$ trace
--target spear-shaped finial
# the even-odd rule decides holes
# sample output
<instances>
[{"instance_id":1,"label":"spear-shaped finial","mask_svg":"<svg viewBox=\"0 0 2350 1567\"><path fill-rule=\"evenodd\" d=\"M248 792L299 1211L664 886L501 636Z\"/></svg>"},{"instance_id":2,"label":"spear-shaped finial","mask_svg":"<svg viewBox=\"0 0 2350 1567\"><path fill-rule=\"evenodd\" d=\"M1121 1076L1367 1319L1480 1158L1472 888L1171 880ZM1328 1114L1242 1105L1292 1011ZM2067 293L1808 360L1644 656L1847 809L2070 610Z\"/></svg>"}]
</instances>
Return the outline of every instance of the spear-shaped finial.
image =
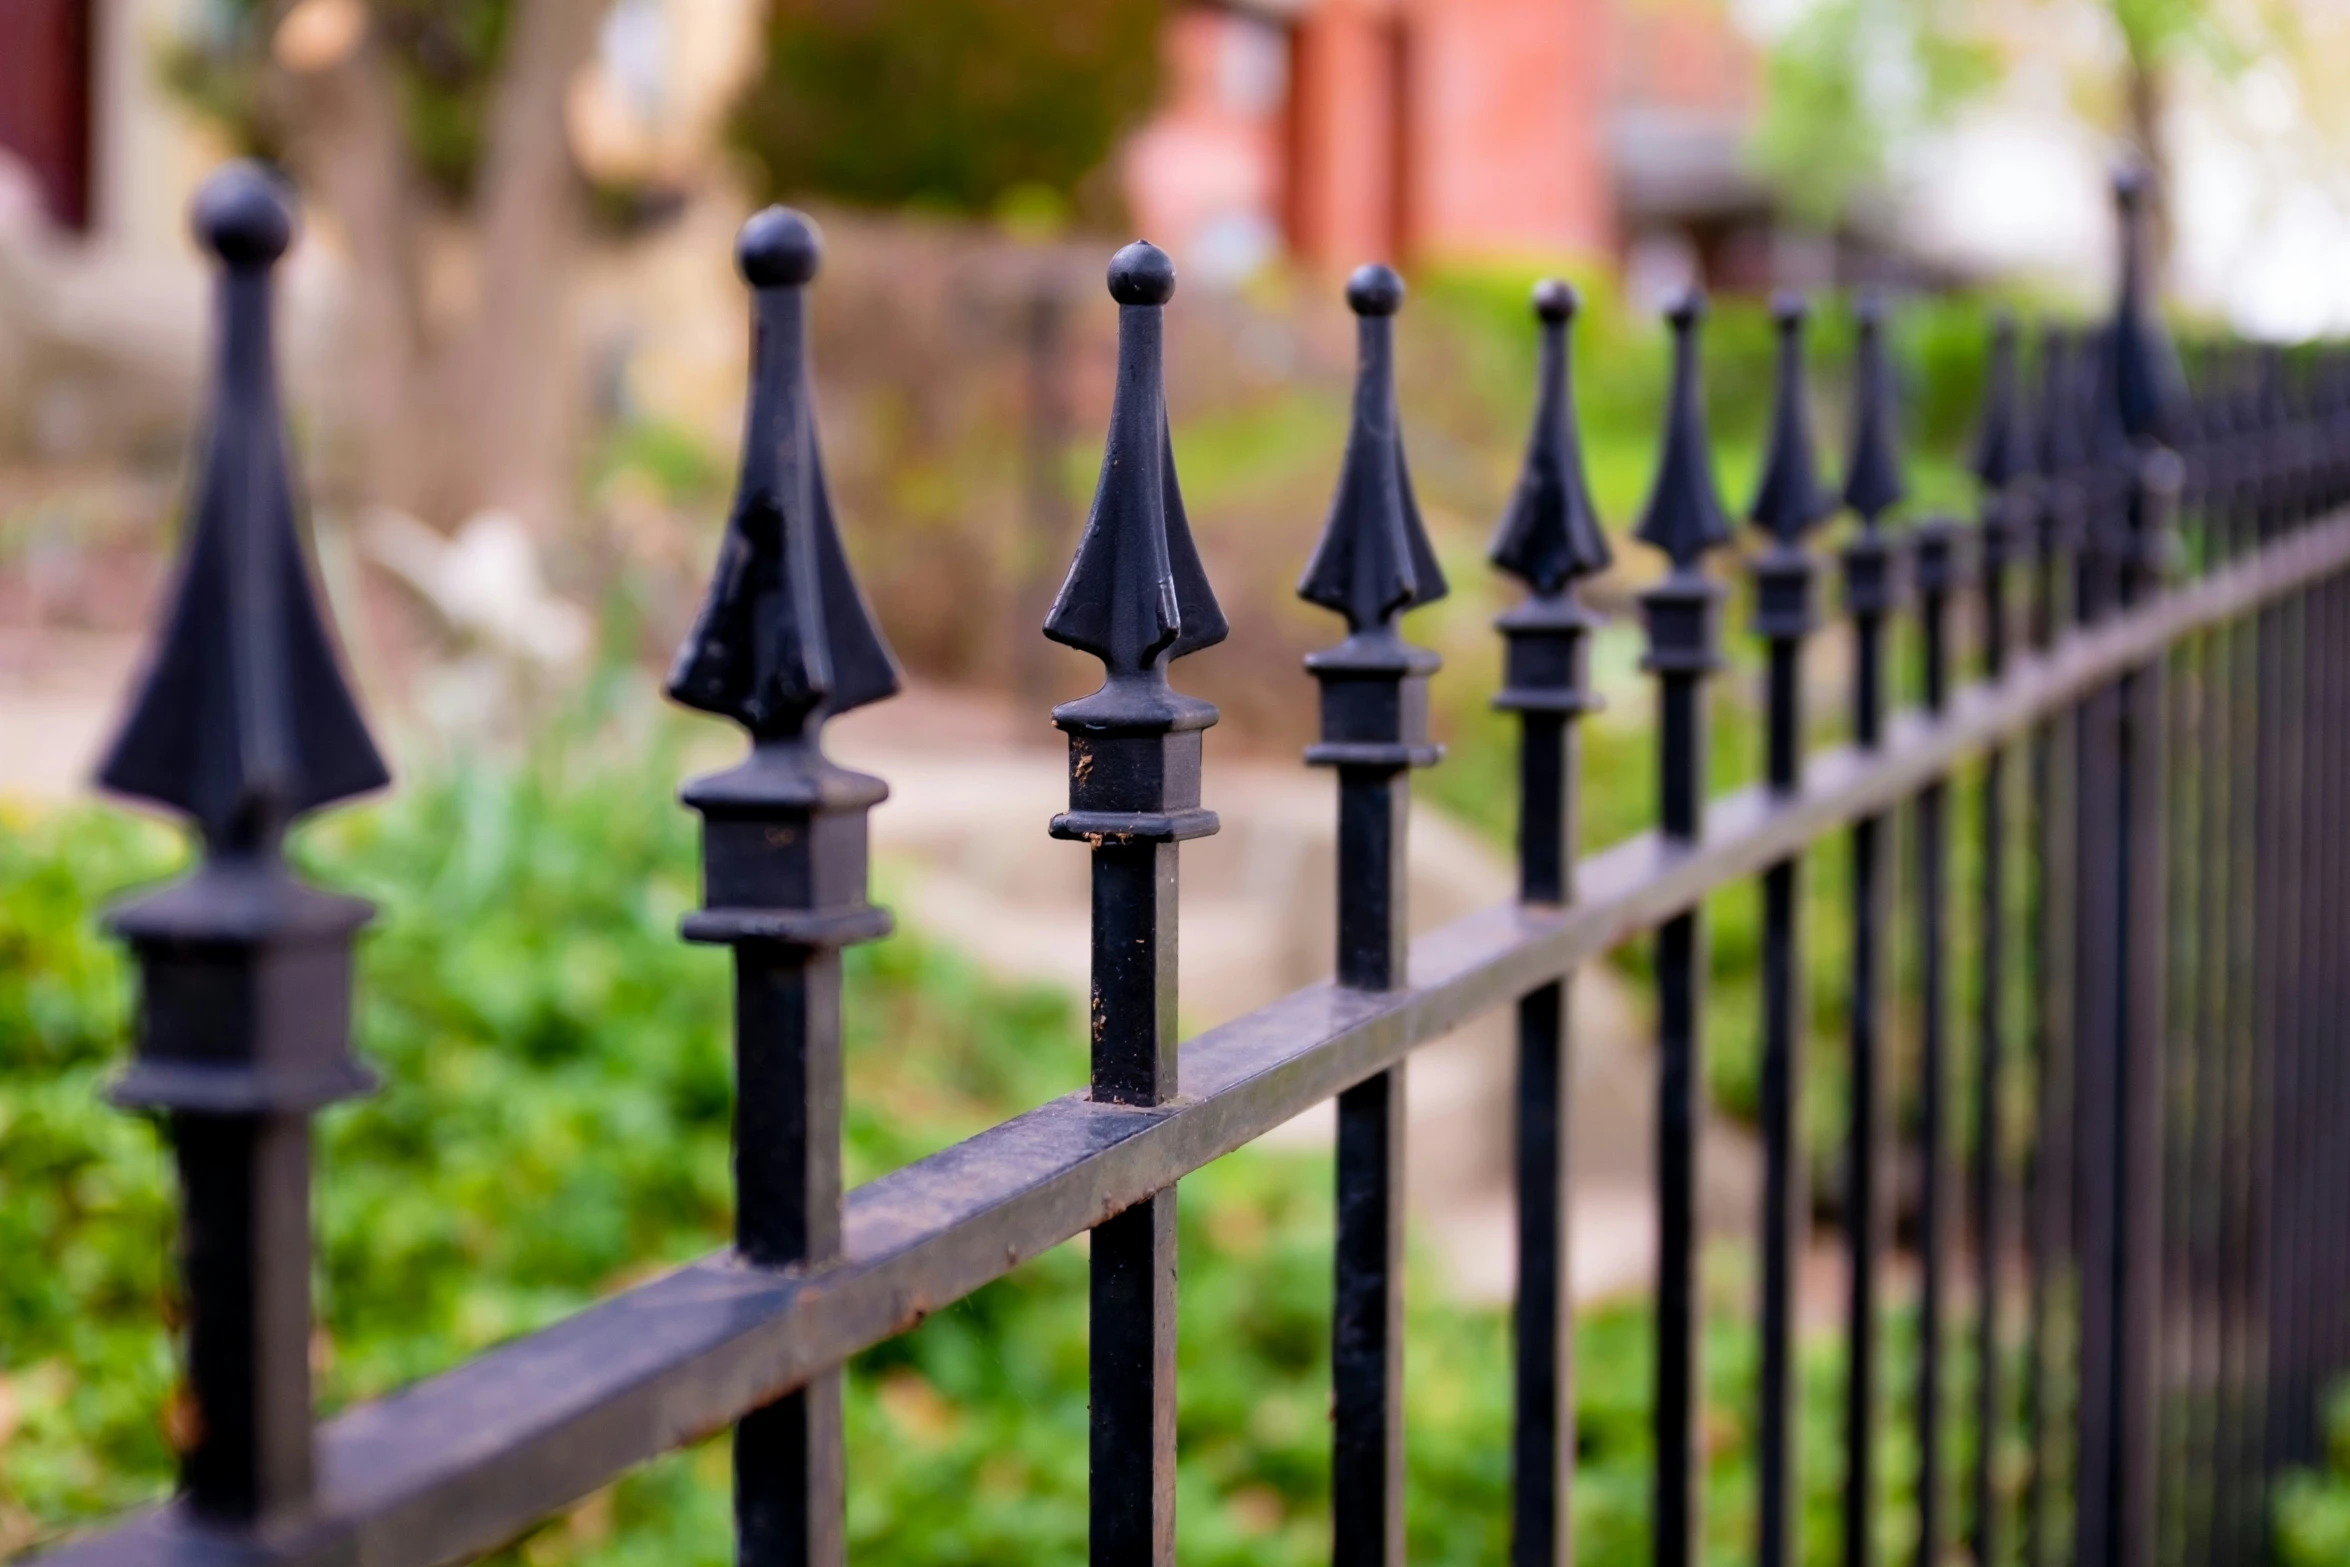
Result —
<instances>
[{"instance_id":1,"label":"spear-shaped finial","mask_svg":"<svg viewBox=\"0 0 2350 1567\"><path fill-rule=\"evenodd\" d=\"M756 214L743 226L737 245L738 269L754 291L752 369L738 484L708 598L672 665L668 694L685 705L735 720L760 741L798 736L811 718L832 716L886 697L899 689L898 671L848 568L831 505L819 450L806 341L805 286L819 271L822 240L805 216L778 205Z\"/></svg>"},{"instance_id":2,"label":"spear-shaped finial","mask_svg":"<svg viewBox=\"0 0 2350 1567\"><path fill-rule=\"evenodd\" d=\"M1537 402L1525 458L1518 484L1489 549L1491 563L1525 582L1538 597L1553 597L1573 581L1606 570L1612 556L1589 492L1577 428L1569 359L1569 330L1581 303L1575 290L1563 280L1549 279L1536 286L1533 302L1541 333Z\"/></svg>"},{"instance_id":3,"label":"spear-shaped finial","mask_svg":"<svg viewBox=\"0 0 2350 1567\"><path fill-rule=\"evenodd\" d=\"M98 772L104 789L179 809L197 822L214 853L272 852L292 819L328 803L383 786L389 777L342 674L299 537L274 371L270 272L294 236L294 215L276 179L258 164L237 162L209 178L195 202L194 229L220 264L220 324L212 428L196 482L169 620L127 720Z\"/></svg>"},{"instance_id":4,"label":"spear-shaped finial","mask_svg":"<svg viewBox=\"0 0 2350 1567\"><path fill-rule=\"evenodd\" d=\"M2130 440L2166 444L2171 438L2178 401L2179 373L2174 352L2151 297L2149 245L2151 175L2141 166L2127 163L2114 174L2114 193L2121 234L2121 274L2109 345L2112 396L2121 434Z\"/></svg>"},{"instance_id":5,"label":"spear-shaped finial","mask_svg":"<svg viewBox=\"0 0 2350 1567\"><path fill-rule=\"evenodd\" d=\"M1972 471L1987 491L2002 491L2030 471L2031 459L2019 388L2016 326L2012 317L2002 311L1992 323L1984 408L1972 462Z\"/></svg>"},{"instance_id":6,"label":"spear-shaped finial","mask_svg":"<svg viewBox=\"0 0 2350 1567\"><path fill-rule=\"evenodd\" d=\"M1345 297L1358 319L1358 366L1353 408L1339 485L1319 543L1298 587L1300 597L1346 616L1350 631L1370 630L1409 609L1441 598L1449 590L1429 544L1413 492L1397 414L1394 380L1392 319L1404 300L1404 282L1391 268L1375 264L1359 267L1349 280Z\"/></svg>"},{"instance_id":7,"label":"spear-shaped finial","mask_svg":"<svg viewBox=\"0 0 2350 1567\"><path fill-rule=\"evenodd\" d=\"M1863 298L1858 309L1859 334L1855 392L1855 424L1844 502L1873 531L1882 517L1907 494L1901 467L1895 423L1896 388L1884 333L1884 304L1873 294Z\"/></svg>"},{"instance_id":8,"label":"spear-shaped finial","mask_svg":"<svg viewBox=\"0 0 2350 1567\"><path fill-rule=\"evenodd\" d=\"M1792 547L1835 510L1835 499L1820 480L1806 401L1803 339L1809 306L1799 295L1787 294L1774 300L1773 312L1778 338L1774 411L1763 473L1748 513L1753 523L1782 546Z\"/></svg>"},{"instance_id":9,"label":"spear-shaped finial","mask_svg":"<svg viewBox=\"0 0 2350 1567\"><path fill-rule=\"evenodd\" d=\"M1193 544L1176 477L1163 390L1163 321L1160 311L1174 293L1176 278L1172 259L1149 242L1136 241L1114 255L1109 271L1109 291L1120 308L1118 370L1108 440L1093 505L1073 562L1043 628L1047 637L1101 658L1112 682L1143 676L1165 685L1164 663L1220 642L1229 631Z\"/></svg>"},{"instance_id":10,"label":"spear-shaped finial","mask_svg":"<svg viewBox=\"0 0 2350 1567\"><path fill-rule=\"evenodd\" d=\"M1676 572L1692 571L1705 553L1730 541L1732 530L1715 482L1703 407L1698 360L1699 335L1705 308L1703 294L1692 288L1673 304L1666 315L1674 336L1674 371L1661 464L1635 536L1666 554Z\"/></svg>"}]
</instances>

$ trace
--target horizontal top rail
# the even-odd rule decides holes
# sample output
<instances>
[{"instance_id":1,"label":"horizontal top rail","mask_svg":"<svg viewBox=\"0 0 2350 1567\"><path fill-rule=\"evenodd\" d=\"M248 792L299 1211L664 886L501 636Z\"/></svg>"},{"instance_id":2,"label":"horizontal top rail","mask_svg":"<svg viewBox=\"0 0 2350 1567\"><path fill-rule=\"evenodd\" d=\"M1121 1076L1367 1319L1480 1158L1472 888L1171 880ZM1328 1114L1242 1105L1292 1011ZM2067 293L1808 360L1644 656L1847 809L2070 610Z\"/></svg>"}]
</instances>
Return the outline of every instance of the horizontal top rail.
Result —
<instances>
[{"instance_id":1,"label":"horizontal top rail","mask_svg":"<svg viewBox=\"0 0 2350 1567\"><path fill-rule=\"evenodd\" d=\"M726 1425L1405 1057L1416 1046L1567 972L1722 887L1796 854L1835 828L1894 806L1985 747L2014 736L2181 640L2350 566L2350 514L2340 514L2034 656L2015 659L2006 677L1956 692L1943 715L1897 717L1881 749L1832 748L1809 756L1801 786L1785 793L1750 787L1710 803L1701 837L1677 846L1643 834L1582 861L1571 907L1501 906L1455 921L1412 942L1409 987L1379 994L1316 984L1197 1037L1182 1047L1182 1095L1150 1108L1066 1096L862 1187L848 1197L841 1259L809 1270L747 1268L729 1252L702 1259L395 1395L348 1412L321 1428L319 1502L306 1517L241 1540L183 1527L175 1503L47 1557L57 1567L254 1567L298 1564L424 1567L481 1553L637 1464Z\"/></svg>"}]
</instances>

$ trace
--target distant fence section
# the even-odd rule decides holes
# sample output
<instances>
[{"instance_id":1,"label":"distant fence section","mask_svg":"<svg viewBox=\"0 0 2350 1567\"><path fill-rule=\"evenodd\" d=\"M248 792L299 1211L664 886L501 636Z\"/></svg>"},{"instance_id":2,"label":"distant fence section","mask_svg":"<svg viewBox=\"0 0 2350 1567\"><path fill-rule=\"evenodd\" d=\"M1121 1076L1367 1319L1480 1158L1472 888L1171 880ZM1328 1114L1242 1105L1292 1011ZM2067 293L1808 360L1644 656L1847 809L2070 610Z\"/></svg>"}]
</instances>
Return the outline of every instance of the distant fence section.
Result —
<instances>
[{"instance_id":1,"label":"distant fence section","mask_svg":"<svg viewBox=\"0 0 2350 1567\"><path fill-rule=\"evenodd\" d=\"M827 759L823 722L896 691L897 666L851 575L816 444L805 330L817 232L779 207L742 230L754 344L740 483L706 604L672 670L670 695L746 731L746 760L685 790L703 822L705 900L682 934L734 950L736 1244L390 1397L315 1424L310 1383L310 1118L372 1082L347 1040L360 903L301 883L280 854L289 823L388 780L338 663L300 541L272 372L270 281L294 220L268 174L234 165L204 187L195 223L221 268L217 396L168 620L100 782L187 816L204 840L195 873L114 913L144 978L136 1054L114 1097L162 1122L180 1171L188 1433L177 1499L53 1554L58 1567L420 1567L477 1556L652 1456L732 1426L737 1557L749 1567L843 1561L842 1363L1070 1238L1090 1232L1091 1560L1121 1567L1176 1559L1177 1181L1324 1100L1337 1101L1332 1433L1333 1559L1349 1567L1404 1558L1404 1079L1413 1050L1483 1010L1515 1008L1517 1253L1511 1553L1518 1567L1568 1560L1575 1421L1569 1276L1569 987L1578 968L1633 938L1652 941L1658 1051L1653 1561L1690 1567L1700 1558L1699 1194L1708 894L1759 879L1763 911L1758 1564L1796 1563L1795 1291L1806 1235L1806 910L1840 911L1848 1078L1842 1560L1871 1562L1880 1433L1905 1421L1917 1442L1919 1561L2144 1567L2262 1560L2270 1477L2314 1452L2319 1389L2350 1362L2350 1084L2340 1026L2350 987L2350 358L2210 344L2182 370L2146 295L2140 187L2119 184L2125 260L2110 320L1994 338L1974 518L1906 524L1893 369L1879 306L1864 301L1842 490L1822 480L1804 402L1804 305L1781 302L1778 391L1738 627L1719 559L1738 532L1715 486L1701 395L1701 299L1670 309L1673 379L1655 485L1634 535L1665 567L1639 600L1657 699L1657 830L1586 857L1577 838L1578 720L1595 705L1579 584L1612 558L1583 476L1568 372L1575 294L1543 284L1535 427L1491 557L1527 591L1504 615L1504 708L1520 723L1519 901L1405 939L1410 774L1438 762L1426 700L1439 660L1401 635L1402 616L1448 591L1416 506L1395 400L1396 273L1369 265L1349 281L1361 359L1336 501L1298 591L1344 625L1309 661L1339 816L1334 977L1178 1046L1176 937L1181 844L1218 830L1201 754L1216 709L1173 688L1170 666L1226 633L1185 516L1162 387L1161 332L1175 267L1147 243L1117 252L1118 380L1097 496L1044 634L1102 662L1100 690L1053 710L1069 744L1069 806L1048 828L1092 862L1091 1085L852 1192L842 1191L841 949L890 931L867 895L867 816L887 787ZM1767 765L1751 787L1708 798L1708 694L1731 634L1760 639ZM1918 1170L1916 1375L1885 1375L1894 1169ZM1807 752L1803 650L1826 622L1831 579L1850 637L1847 741ZM1832 900L1804 896L1807 850L1847 839ZM1893 712L1891 669L1912 649L1923 699ZM1914 1071L1915 1122L1893 1116L1895 1077ZM1813 540L1840 513L1852 518L1831 558ZM1967 1406L1949 1369L1971 1336Z\"/></svg>"}]
</instances>

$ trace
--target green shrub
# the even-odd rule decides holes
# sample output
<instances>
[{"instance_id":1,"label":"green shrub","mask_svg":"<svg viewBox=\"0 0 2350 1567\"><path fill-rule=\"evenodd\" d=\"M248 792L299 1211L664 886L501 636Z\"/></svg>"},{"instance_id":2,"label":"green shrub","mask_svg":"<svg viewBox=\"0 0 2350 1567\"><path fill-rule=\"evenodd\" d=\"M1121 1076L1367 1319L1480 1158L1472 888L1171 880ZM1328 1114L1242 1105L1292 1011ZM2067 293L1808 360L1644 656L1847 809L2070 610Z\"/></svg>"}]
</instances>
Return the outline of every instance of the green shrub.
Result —
<instances>
[{"instance_id":1,"label":"green shrub","mask_svg":"<svg viewBox=\"0 0 2350 1567\"><path fill-rule=\"evenodd\" d=\"M733 132L770 196L820 195L855 204L985 214L1007 205L1066 204L1082 179L1104 163L1121 135L1156 106L1163 0L1085 0L1042 7L1024 0L778 0L769 10L765 68L738 107Z\"/></svg>"},{"instance_id":2,"label":"green shrub","mask_svg":"<svg viewBox=\"0 0 2350 1567\"><path fill-rule=\"evenodd\" d=\"M726 957L676 940L676 919L695 900L693 822L671 797L684 766L670 725L622 718L616 729L558 727L519 764L449 763L299 836L308 873L379 901L383 914L362 947L358 1039L386 1086L319 1121L319 1395L329 1409L384 1393L723 1243L729 1217ZM106 810L0 818L0 1255L37 1261L0 1274L0 1551L49 1539L167 1490L172 1458L161 1420L176 1375L168 1335L173 1190L157 1137L99 1098L124 1040L129 975L94 920L117 891L167 875L183 857L173 833ZM847 1377L851 1552L861 1564L1079 1561L1085 1526L1085 1266L1081 1243L1060 1248L855 1361ZM1326 1155L1245 1149L1182 1184L1180 1518L1188 1563L1302 1564L1327 1559L1331 1175ZM848 956L848 1168L861 1182L1082 1082L1081 1020L1060 994L1002 987L914 936L900 935ZM1470 1564L1502 1559L1507 1525L1507 1318L1448 1301L1424 1268L1409 1291L1410 1533L1415 1561ZM1596 1567L1646 1560L1651 1332L1644 1309L1627 1303L1579 1324L1578 1553ZM723 1563L729 1559L727 1452L722 1439L653 1463L516 1542L508 1557L536 1564ZM1752 1335L1723 1319L1708 1335L1709 1559L1738 1561L1751 1538ZM1803 1441L1814 1560L1829 1558L1836 1469L1833 1354L1807 1359ZM1889 1431L1886 1549L1902 1540L1905 1439Z\"/></svg>"}]
</instances>

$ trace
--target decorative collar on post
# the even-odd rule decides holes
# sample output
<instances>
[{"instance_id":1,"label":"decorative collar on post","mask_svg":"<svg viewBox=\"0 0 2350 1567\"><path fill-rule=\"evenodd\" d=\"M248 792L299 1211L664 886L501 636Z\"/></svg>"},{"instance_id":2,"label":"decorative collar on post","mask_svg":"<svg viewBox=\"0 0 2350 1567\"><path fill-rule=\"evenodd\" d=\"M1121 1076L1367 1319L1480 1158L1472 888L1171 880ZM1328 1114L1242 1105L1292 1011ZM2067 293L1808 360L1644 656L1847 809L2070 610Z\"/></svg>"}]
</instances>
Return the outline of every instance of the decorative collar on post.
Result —
<instances>
[{"instance_id":1,"label":"decorative collar on post","mask_svg":"<svg viewBox=\"0 0 2350 1567\"><path fill-rule=\"evenodd\" d=\"M1896 552L1881 528L1883 517L1907 495L1895 427L1896 395L1892 365L1884 337L1884 304L1874 294L1864 297L1859 305L1853 441L1843 500L1860 521L1861 532L1847 542L1843 552L1847 608L1858 617L1881 618L1892 610L1897 595Z\"/></svg>"},{"instance_id":2,"label":"decorative collar on post","mask_svg":"<svg viewBox=\"0 0 2350 1567\"><path fill-rule=\"evenodd\" d=\"M1768 639L1800 639L1816 627L1817 615L1813 587L1816 565L1805 545L1807 537L1835 512L1836 501L1819 476L1805 391L1804 334L1809 307L1799 295L1776 298L1772 307L1778 338L1774 410L1762 476L1749 510L1750 521L1771 541L1752 567L1756 586L1754 629Z\"/></svg>"},{"instance_id":3,"label":"decorative collar on post","mask_svg":"<svg viewBox=\"0 0 2350 1567\"><path fill-rule=\"evenodd\" d=\"M2175 513L2185 471L2171 444L2176 435L2180 377L2174 350L2150 295L2148 198L2151 175L2133 165L2115 174L2114 191L2121 232L2122 269L2115 316L2106 336L2112 422L2124 444L2117 454L2125 473L2124 532L2114 542L2120 557L2122 602L2131 603L2167 576L2173 566Z\"/></svg>"},{"instance_id":4,"label":"decorative collar on post","mask_svg":"<svg viewBox=\"0 0 2350 1567\"><path fill-rule=\"evenodd\" d=\"M1529 597L1496 619L1507 645L1504 684L1493 705L1505 711L1575 714L1597 710L1601 699L1590 689L1584 662L1587 638L1603 621L1574 597L1574 583L1606 570L1613 559L1588 488L1577 429L1569 355L1570 328L1581 303L1571 285L1555 278L1536 285L1533 302L1541 333L1538 391L1532 429L1518 483L1489 548L1490 562L1527 585Z\"/></svg>"},{"instance_id":5,"label":"decorative collar on post","mask_svg":"<svg viewBox=\"0 0 2350 1567\"><path fill-rule=\"evenodd\" d=\"M1229 626L1212 593L1191 535L1177 480L1164 397L1162 308L1175 292L1175 269L1168 255L1145 241L1118 251L1109 270L1109 291L1120 306L1118 371L1108 438L1095 497L1072 564L1042 629L1050 639L1091 654L1104 664L1104 683L1094 694L1056 707L1053 722L1071 736L1071 811L1054 819L1052 833L1063 838L1174 841L1213 833L1216 816L1198 806L1200 733L1218 717L1214 706L1171 689L1168 664L1225 639Z\"/></svg>"},{"instance_id":6,"label":"decorative collar on post","mask_svg":"<svg viewBox=\"0 0 2350 1567\"><path fill-rule=\"evenodd\" d=\"M206 181L194 205L197 237L221 264L214 411L165 630L97 779L104 789L182 812L203 832L204 860L193 876L115 911L109 923L134 948L143 976L136 1058L111 1095L121 1106L167 1112L181 1182L186 1381L195 1436L180 1457L188 1511L204 1528L243 1532L299 1519L312 1499L310 1117L324 1104L371 1088L374 1079L348 1049L353 938L370 906L302 884L282 861L283 834L304 813L386 784L388 774L345 682L298 533L271 343L271 270L293 238L294 216L276 180L256 164L233 164Z\"/></svg>"},{"instance_id":7,"label":"decorative collar on post","mask_svg":"<svg viewBox=\"0 0 2350 1567\"><path fill-rule=\"evenodd\" d=\"M1397 415L1393 361L1393 317L1405 297L1402 279L1386 266L1366 265L1351 275L1346 300L1358 318L1358 368L1352 414L1339 484L1321 539L1298 587L1299 596L1344 616L1350 633L1341 644L1309 655L1305 665L1321 684L1322 739L1305 753L1309 764L1408 767L1432 765L1442 754L1426 734L1426 681L1441 662L1435 653L1405 644L1398 625L1404 612L1444 597L1448 587L1431 550L1413 492Z\"/></svg>"},{"instance_id":8,"label":"decorative collar on post","mask_svg":"<svg viewBox=\"0 0 2350 1567\"><path fill-rule=\"evenodd\" d=\"M736 768L690 782L681 798L704 816L705 907L683 922L688 940L721 943L760 941L822 947L873 939L889 931L888 914L867 904L866 813L888 793L881 781L841 768L824 756L819 735L826 719L894 694L899 672L850 573L834 519L819 452L806 343L805 286L818 271L821 241L813 225L797 212L774 206L748 220L737 243L738 268L755 293L752 368L739 480L708 597L673 664L667 693L682 704L731 719L748 731L752 754Z\"/></svg>"},{"instance_id":9,"label":"decorative collar on post","mask_svg":"<svg viewBox=\"0 0 2350 1567\"><path fill-rule=\"evenodd\" d=\"M1660 672L1706 673L1719 665L1716 609L1723 591L1703 570L1704 555L1730 542L1733 531L1716 486L1702 402L1698 342L1705 307L1702 294L1691 289L1666 313L1674 338L1674 368L1665 439L1659 470L1635 537L1666 554L1669 574L1641 596L1650 638L1645 667Z\"/></svg>"},{"instance_id":10,"label":"decorative collar on post","mask_svg":"<svg viewBox=\"0 0 2350 1567\"><path fill-rule=\"evenodd\" d=\"M348 938L370 915L367 904L307 888L284 867L281 840L292 821L322 806L385 786L389 776L342 674L299 535L275 377L270 272L293 238L293 214L276 180L258 165L239 162L209 178L194 203L197 236L221 265L214 413L166 626L127 718L97 773L103 789L185 813L203 832L205 860L193 877L116 912L112 927L141 950L149 991L137 1062L114 1091L119 1104L229 1113L304 1111L371 1086L371 1076L348 1055L344 1006L281 1015L257 987L242 1018L178 992L203 966L185 943L221 943L237 950L256 988L262 967L309 948L347 990Z\"/></svg>"}]
</instances>

